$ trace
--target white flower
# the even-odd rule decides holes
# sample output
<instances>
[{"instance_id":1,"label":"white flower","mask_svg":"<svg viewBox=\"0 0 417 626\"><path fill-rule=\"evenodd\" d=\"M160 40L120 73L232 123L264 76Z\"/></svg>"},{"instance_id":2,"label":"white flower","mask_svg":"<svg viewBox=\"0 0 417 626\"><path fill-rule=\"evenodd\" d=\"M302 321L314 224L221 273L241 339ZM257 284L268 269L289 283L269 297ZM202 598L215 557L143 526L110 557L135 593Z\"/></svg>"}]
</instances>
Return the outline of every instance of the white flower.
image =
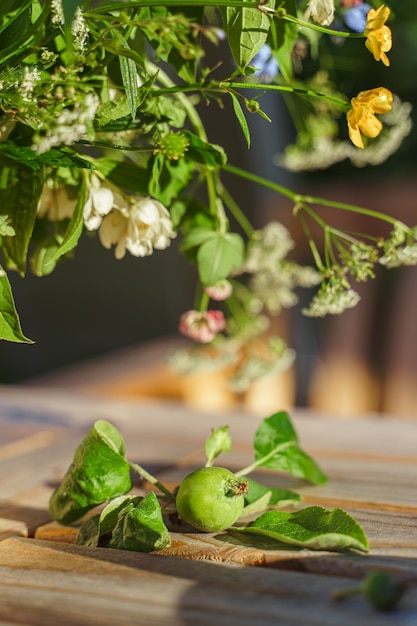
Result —
<instances>
[{"instance_id":1,"label":"white flower","mask_svg":"<svg viewBox=\"0 0 417 626\"><path fill-rule=\"evenodd\" d=\"M34 143L31 148L38 154L42 154L55 146L68 145L72 145L84 136L88 135L92 131L94 117L100 102L97 94L87 93L82 101L78 102L71 108L64 108L55 119L51 121L44 136L38 136L34 138Z\"/></svg>"},{"instance_id":2,"label":"white flower","mask_svg":"<svg viewBox=\"0 0 417 626\"><path fill-rule=\"evenodd\" d=\"M77 197L70 198L66 186L52 187L46 182L43 187L41 195L39 199L37 210L37 217L43 218L44 217L51 221L59 221L71 218L75 209L77 202Z\"/></svg>"},{"instance_id":3,"label":"white flower","mask_svg":"<svg viewBox=\"0 0 417 626\"><path fill-rule=\"evenodd\" d=\"M64 13L62 4L62 0L51 0L51 20L52 24L59 25L63 25L64 23Z\"/></svg>"},{"instance_id":4,"label":"white flower","mask_svg":"<svg viewBox=\"0 0 417 626\"><path fill-rule=\"evenodd\" d=\"M87 23L82 14L80 7L77 7L74 19L71 26L71 32L74 38L75 44L77 48L81 51L85 51L86 47L86 43L89 33Z\"/></svg>"},{"instance_id":5,"label":"white flower","mask_svg":"<svg viewBox=\"0 0 417 626\"><path fill-rule=\"evenodd\" d=\"M334 5L334 0L310 0L308 6L307 10L305 14L304 19L309 19L310 15L314 21L324 26L327 26L331 24L334 18L334 14L335 10Z\"/></svg>"},{"instance_id":6,"label":"white flower","mask_svg":"<svg viewBox=\"0 0 417 626\"><path fill-rule=\"evenodd\" d=\"M123 258L127 249L133 256L142 257L151 255L154 249L165 249L170 245L171 239L176 237L168 210L156 199L139 197L131 200L131 205L128 210L112 212L104 218L99 233L100 240L104 247L109 248L116 243L116 258Z\"/></svg>"},{"instance_id":7,"label":"white flower","mask_svg":"<svg viewBox=\"0 0 417 626\"><path fill-rule=\"evenodd\" d=\"M19 86L19 90L24 101L30 102L32 98L34 89L41 79L41 75L39 69L35 66L33 67L25 66L24 71L23 79Z\"/></svg>"},{"instance_id":8,"label":"white flower","mask_svg":"<svg viewBox=\"0 0 417 626\"><path fill-rule=\"evenodd\" d=\"M118 209L127 212L127 202L122 195L106 186L101 184L100 178L92 174L91 181L91 185L88 198L84 207L83 214L84 224L89 231L96 230L101 226L103 217L109 214L112 209Z\"/></svg>"}]
</instances>

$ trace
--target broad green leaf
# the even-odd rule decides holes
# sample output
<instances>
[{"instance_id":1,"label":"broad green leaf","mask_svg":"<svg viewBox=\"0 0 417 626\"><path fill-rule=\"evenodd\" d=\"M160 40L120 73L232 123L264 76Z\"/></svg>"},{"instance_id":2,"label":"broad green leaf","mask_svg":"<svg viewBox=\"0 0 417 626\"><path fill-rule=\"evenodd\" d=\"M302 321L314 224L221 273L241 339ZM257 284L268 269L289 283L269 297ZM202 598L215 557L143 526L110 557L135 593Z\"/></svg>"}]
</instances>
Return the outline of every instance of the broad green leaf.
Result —
<instances>
[{"instance_id":1,"label":"broad green leaf","mask_svg":"<svg viewBox=\"0 0 417 626\"><path fill-rule=\"evenodd\" d=\"M190 229L184 237L181 243L181 250L185 251L195 247L197 247L216 236L216 232L211 229L203 227L197 227Z\"/></svg>"},{"instance_id":2,"label":"broad green leaf","mask_svg":"<svg viewBox=\"0 0 417 626\"><path fill-rule=\"evenodd\" d=\"M28 146L20 146L9 140L0 143L0 150L4 155L25 165L38 172L41 172L43 165L49 165L55 167L59 167L78 168L94 170L96 167L93 162L83 158L70 148L65 146L57 148L53 148L41 154L37 154Z\"/></svg>"},{"instance_id":3,"label":"broad green leaf","mask_svg":"<svg viewBox=\"0 0 417 626\"><path fill-rule=\"evenodd\" d=\"M214 144L208 143L202 140L194 134L184 129L181 133L189 139L189 145L186 154L186 158L201 164L213 167L220 167L226 164L227 157L222 147Z\"/></svg>"},{"instance_id":4,"label":"broad green leaf","mask_svg":"<svg viewBox=\"0 0 417 626\"><path fill-rule=\"evenodd\" d=\"M288 472L295 477L306 479L315 484L321 484L326 482L327 478L314 460L299 447L297 435L290 420L289 415L285 412L280 412L262 421L255 434L254 443L255 459L258 466Z\"/></svg>"},{"instance_id":5,"label":"broad green leaf","mask_svg":"<svg viewBox=\"0 0 417 626\"><path fill-rule=\"evenodd\" d=\"M48 265L51 264L53 269L58 259L76 247L77 244L82 232L84 223L83 216L84 207L87 199L88 190L86 177L82 176L82 183L78 193L78 200L73 214L70 220L62 241L46 264L45 266L48 271Z\"/></svg>"},{"instance_id":6,"label":"broad green leaf","mask_svg":"<svg viewBox=\"0 0 417 626\"><path fill-rule=\"evenodd\" d=\"M267 487L247 477L241 477L248 482L248 492L244 496L245 505L242 516L247 516L252 515L256 512L273 508L281 508L298 503L302 500L300 495L290 490Z\"/></svg>"},{"instance_id":7,"label":"broad green leaf","mask_svg":"<svg viewBox=\"0 0 417 626\"><path fill-rule=\"evenodd\" d=\"M266 42L272 18L268 16L266 12L258 8L250 7L246 8L236 7L228 7L222 11L224 19L224 26L232 54L239 68L244 69L261 49ZM261 6L275 9L275 0L268 0Z\"/></svg>"},{"instance_id":8,"label":"broad green leaf","mask_svg":"<svg viewBox=\"0 0 417 626\"><path fill-rule=\"evenodd\" d=\"M287 82L291 82L293 73L292 58L292 53L298 34L297 24L288 21L288 20L277 18L272 24L270 32L270 42L271 46L275 52L279 65L280 73ZM284 0L283 6L288 14L297 16L297 12L295 0Z\"/></svg>"},{"instance_id":9,"label":"broad green leaf","mask_svg":"<svg viewBox=\"0 0 417 626\"><path fill-rule=\"evenodd\" d=\"M0 203L1 211L9 216L11 225L15 232L15 236L5 236L2 241L2 246L8 267L15 269L23 276L26 272L27 254L35 222L38 203L43 184L43 178L41 173L37 172L23 164L1 156L0 161Z\"/></svg>"},{"instance_id":10,"label":"broad green leaf","mask_svg":"<svg viewBox=\"0 0 417 626\"><path fill-rule=\"evenodd\" d=\"M205 446L205 452L207 459L206 466L211 466L215 458L222 452L230 452L232 443L231 436L229 432L229 426L225 425L225 426L212 430L212 434L206 439Z\"/></svg>"},{"instance_id":11,"label":"broad green leaf","mask_svg":"<svg viewBox=\"0 0 417 626\"><path fill-rule=\"evenodd\" d=\"M232 100L234 111L242 129L243 133L247 143L249 149L251 141L249 128L246 117L243 111L240 103L238 98L232 93L230 93Z\"/></svg>"},{"instance_id":12,"label":"broad green leaf","mask_svg":"<svg viewBox=\"0 0 417 626\"><path fill-rule=\"evenodd\" d=\"M103 544L103 538L112 533L118 522L119 513L127 507L138 503L142 497L136 496L123 495L115 498L106 505L100 514L95 515L88 519L80 526L76 539L76 544L92 547L96 547Z\"/></svg>"},{"instance_id":13,"label":"broad green leaf","mask_svg":"<svg viewBox=\"0 0 417 626\"><path fill-rule=\"evenodd\" d=\"M15 305L10 284L6 274L0 266L0 340L4 340L21 343L33 343L31 340L25 337L22 331L17 311Z\"/></svg>"},{"instance_id":14,"label":"broad green leaf","mask_svg":"<svg viewBox=\"0 0 417 626\"><path fill-rule=\"evenodd\" d=\"M49 505L52 518L64 524L68 524L79 519L91 509L107 500L126 493L131 489L132 485L130 474L130 466L125 457L125 444L123 438L114 426L104 420L98 420L75 451L74 458L61 483L52 494Z\"/></svg>"},{"instance_id":15,"label":"broad green leaf","mask_svg":"<svg viewBox=\"0 0 417 626\"><path fill-rule=\"evenodd\" d=\"M204 285L213 285L218 281L229 276L232 270L240 268L244 260L244 243L240 235L233 233L217 233L212 237L203 243L198 250L197 257L199 274L201 281Z\"/></svg>"},{"instance_id":16,"label":"broad green leaf","mask_svg":"<svg viewBox=\"0 0 417 626\"><path fill-rule=\"evenodd\" d=\"M246 527L233 527L234 531L266 536L274 539L281 544L289 544L295 546L318 550L334 551L355 550L366 552L369 547L367 536L359 523L343 510L339 508L329 510L319 506L312 506L296 512L268 511L259 516L252 524Z\"/></svg>"},{"instance_id":17,"label":"broad green leaf","mask_svg":"<svg viewBox=\"0 0 417 626\"><path fill-rule=\"evenodd\" d=\"M31 27L31 4L33 3L28 1L24 2L13 0L2 0L0 12L0 31L1 35L0 40L0 49L4 49L13 44L18 36L24 34Z\"/></svg>"},{"instance_id":18,"label":"broad green leaf","mask_svg":"<svg viewBox=\"0 0 417 626\"><path fill-rule=\"evenodd\" d=\"M149 552L162 549L170 546L171 542L171 536L163 521L161 508L157 498L152 491L146 497L140 500L136 506L128 506L120 511L117 524L113 531L109 546L113 548L145 552Z\"/></svg>"},{"instance_id":19,"label":"broad green leaf","mask_svg":"<svg viewBox=\"0 0 417 626\"><path fill-rule=\"evenodd\" d=\"M144 195L148 194L149 172L145 169L133 163L126 161L117 161L109 159L100 159L97 163L97 167L103 175L120 188Z\"/></svg>"},{"instance_id":20,"label":"broad green leaf","mask_svg":"<svg viewBox=\"0 0 417 626\"><path fill-rule=\"evenodd\" d=\"M119 54L119 62L123 86L124 88L132 120L135 120L139 89L138 75L135 61L132 58ZM122 47L128 50L130 49L126 40L119 34L118 38L121 43Z\"/></svg>"}]
</instances>

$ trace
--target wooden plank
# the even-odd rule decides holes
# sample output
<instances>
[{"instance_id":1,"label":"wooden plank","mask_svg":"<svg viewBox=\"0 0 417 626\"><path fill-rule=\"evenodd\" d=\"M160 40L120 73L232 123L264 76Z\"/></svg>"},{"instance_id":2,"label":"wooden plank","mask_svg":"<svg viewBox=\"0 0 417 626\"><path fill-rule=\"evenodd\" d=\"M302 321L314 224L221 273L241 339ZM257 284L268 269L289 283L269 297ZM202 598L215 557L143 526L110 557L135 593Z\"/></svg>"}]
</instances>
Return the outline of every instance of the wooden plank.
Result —
<instances>
[{"instance_id":1,"label":"wooden plank","mask_svg":"<svg viewBox=\"0 0 417 626\"><path fill-rule=\"evenodd\" d=\"M13 623L29 623L33 625L77 626L95 624L106 625L140 623L149 626L169 623L173 626L218 624L222 626L265 626L279 623L283 626L350 626L353 622L366 626L409 626L417 616L417 592L415 588L409 590L399 610L391 615L382 615L375 612L360 598L352 598L344 602L337 602L331 599L332 591L354 584L350 579L324 575L314 576L301 572L287 572L232 564L200 562L114 550L96 549L24 539L10 539L0 543L0 619L13 619Z\"/></svg>"}]
</instances>

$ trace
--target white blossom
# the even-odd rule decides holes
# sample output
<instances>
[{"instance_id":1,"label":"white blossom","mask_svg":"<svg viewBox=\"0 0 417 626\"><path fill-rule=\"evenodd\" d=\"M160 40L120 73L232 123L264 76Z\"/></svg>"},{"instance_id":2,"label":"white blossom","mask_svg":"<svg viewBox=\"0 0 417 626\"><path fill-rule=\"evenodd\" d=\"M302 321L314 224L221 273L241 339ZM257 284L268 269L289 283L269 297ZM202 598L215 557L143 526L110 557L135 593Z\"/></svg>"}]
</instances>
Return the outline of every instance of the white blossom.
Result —
<instances>
[{"instance_id":1,"label":"white blossom","mask_svg":"<svg viewBox=\"0 0 417 626\"><path fill-rule=\"evenodd\" d=\"M77 198L70 198L66 186L53 187L46 182L43 187L41 195L39 199L37 210L37 217L43 218L44 217L51 221L60 221L66 219L71 218L75 209L77 202Z\"/></svg>"},{"instance_id":2,"label":"white blossom","mask_svg":"<svg viewBox=\"0 0 417 626\"><path fill-rule=\"evenodd\" d=\"M84 51L86 47L86 42L88 38L89 32L88 28L87 23L82 14L80 7L77 7L74 19L71 26L71 32L74 38L75 44L80 51Z\"/></svg>"},{"instance_id":3,"label":"white blossom","mask_svg":"<svg viewBox=\"0 0 417 626\"><path fill-rule=\"evenodd\" d=\"M335 7L334 6L334 0L309 0L308 8L305 14L304 18L307 19L311 16L314 21L324 26L327 26L331 24L334 18Z\"/></svg>"},{"instance_id":4,"label":"white blossom","mask_svg":"<svg viewBox=\"0 0 417 626\"><path fill-rule=\"evenodd\" d=\"M19 86L19 90L23 100L26 101L31 101L33 94L34 89L41 79L41 75L39 70L36 66L30 67L25 65L23 78Z\"/></svg>"},{"instance_id":5,"label":"white blossom","mask_svg":"<svg viewBox=\"0 0 417 626\"><path fill-rule=\"evenodd\" d=\"M72 108L68 107L64 108L50 123L44 136L39 136L35 138L32 148L37 154L41 154L56 146L67 145L72 145L84 136L88 135L92 127L95 114L100 102L97 95L90 93L81 101L76 103Z\"/></svg>"},{"instance_id":6,"label":"white blossom","mask_svg":"<svg viewBox=\"0 0 417 626\"><path fill-rule=\"evenodd\" d=\"M162 203L149 197L136 197L131 201L128 209L122 212L118 211L112 212L104 218L99 231L99 238L104 247L109 249L116 244L115 256L122 259L127 249L133 256L142 257L151 255L154 248L162 250L169 246L172 238L176 236L169 213Z\"/></svg>"},{"instance_id":7,"label":"white blossom","mask_svg":"<svg viewBox=\"0 0 417 626\"><path fill-rule=\"evenodd\" d=\"M127 203L121 194L105 185L102 185L100 179L96 176L92 174L91 181L91 185L88 197L83 210L83 217L86 228L91 231L96 230L101 226L103 217L109 214L112 209L117 209L127 211Z\"/></svg>"},{"instance_id":8,"label":"white blossom","mask_svg":"<svg viewBox=\"0 0 417 626\"><path fill-rule=\"evenodd\" d=\"M64 25L64 13L63 9L62 0L51 0L51 20L52 24L57 25Z\"/></svg>"},{"instance_id":9,"label":"white blossom","mask_svg":"<svg viewBox=\"0 0 417 626\"><path fill-rule=\"evenodd\" d=\"M347 309L355 307L360 300L359 294L351 288L336 288L329 283L322 287L313 299L308 308L303 309L303 314L312 317L323 317L329 314L337 315L342 313Z\"/></svg>"}]
</instances>

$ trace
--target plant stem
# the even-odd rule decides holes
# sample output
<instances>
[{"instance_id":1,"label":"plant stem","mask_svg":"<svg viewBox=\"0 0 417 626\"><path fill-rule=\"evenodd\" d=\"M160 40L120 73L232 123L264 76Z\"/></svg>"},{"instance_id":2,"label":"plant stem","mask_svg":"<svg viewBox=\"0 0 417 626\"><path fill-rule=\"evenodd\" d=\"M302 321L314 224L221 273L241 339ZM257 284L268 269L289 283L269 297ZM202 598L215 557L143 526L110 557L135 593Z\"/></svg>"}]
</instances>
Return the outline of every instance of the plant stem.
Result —
<instances>
[{"instance_id":1,"label":"plant stem","mask_svg":"<svg viewBox=\"0 0 417 626\"><path fill-rule=\"evenodd\" d=\"M134 471L138 474L145 480L156 486L162 492L171 500L175 501L175 495L161 483L152 475L146 471L143 467L135 463L129 462L129 465L133 471Z\"/></svg>"},{"instance_id":2,"label":"plant stem","mask_svg":"<svg viewBox=\"0 0 417 626\"><path fill-rule=\"evenodd\" d=\"M248 466L234 473L236 477L245 476L253 471L258 467L263 466L268 460L272 458L276 455L290 446L295 444L294 440L284 443L277 446L266 455Z\"/></svg>"}]
</instances>

